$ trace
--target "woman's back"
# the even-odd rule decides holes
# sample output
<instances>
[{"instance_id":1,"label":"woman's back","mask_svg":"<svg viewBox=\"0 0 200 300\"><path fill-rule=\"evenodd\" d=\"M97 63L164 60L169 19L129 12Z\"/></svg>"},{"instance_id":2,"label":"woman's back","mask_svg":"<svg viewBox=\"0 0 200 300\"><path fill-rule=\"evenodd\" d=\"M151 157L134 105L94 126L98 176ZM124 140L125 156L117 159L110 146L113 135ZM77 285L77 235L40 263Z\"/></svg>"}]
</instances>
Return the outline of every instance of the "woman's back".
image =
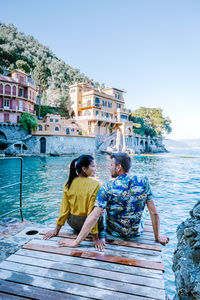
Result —
<instances>
[{"instance_id":1,"label":"woman's back","mask_svg":"<svg viewBox=\"0 0 200 300\"><path fill-rule=\"evenodd\" d=\"M65 186L64 191L67 195L67 196L69 203L70 209L70 213L77 216L87 216L93 208L96 197L97 194L100 187L100 186L99 182L91 178L87 177L75 177L69 189Z\"/></svg>"}]
</instances>

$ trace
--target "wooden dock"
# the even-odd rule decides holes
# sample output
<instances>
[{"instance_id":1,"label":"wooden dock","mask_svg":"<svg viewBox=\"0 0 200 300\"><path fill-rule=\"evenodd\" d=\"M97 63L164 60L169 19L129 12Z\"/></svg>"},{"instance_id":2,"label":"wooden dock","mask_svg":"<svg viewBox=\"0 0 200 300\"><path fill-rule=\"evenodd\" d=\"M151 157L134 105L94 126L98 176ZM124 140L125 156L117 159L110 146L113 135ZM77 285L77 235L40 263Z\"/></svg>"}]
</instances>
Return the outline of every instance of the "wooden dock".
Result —
<instances>
[{"instance_id":1,"label":"wooden dock","mask_svg":"<svg viewBox=\"0 0 200 300\"><path fill-rule=\"evenodd\" d=\"M58 240L64 237L71 238L75 236L71 233L61 233L56 237L49 240L42 240L43 232L24 245L21 249L0 263L0 299L10 300L25 299L36 299L49 300L54 299L58 300L67 299L129 299L165 299L165 292L163 276L164 267L162 260L161 246L155 242L150 221L146 221L145 230L142 236L126 240L111 236L106 234L107 246L105 252L99 252L94 249L92 241L88 238L76 249L61 247L57 247Z\"/></svg>"}]
</instances>

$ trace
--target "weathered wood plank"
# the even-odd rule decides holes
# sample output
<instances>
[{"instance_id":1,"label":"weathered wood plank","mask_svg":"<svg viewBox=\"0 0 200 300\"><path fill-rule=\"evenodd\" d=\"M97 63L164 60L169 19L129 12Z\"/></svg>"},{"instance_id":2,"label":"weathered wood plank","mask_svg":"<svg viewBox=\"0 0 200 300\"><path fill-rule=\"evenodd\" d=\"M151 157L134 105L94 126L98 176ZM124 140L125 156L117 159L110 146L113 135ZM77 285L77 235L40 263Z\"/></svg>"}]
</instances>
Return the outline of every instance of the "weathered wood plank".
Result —
<instances>
[{"instance_id":1,"label":"weathered wood plank","mask_svg":"<svg viewBox=\"0 0 200 300\"><path fill-rule=\"evenodd\" d=\"M28 249L47 252L54 253L79 257L84 258L88 258L96 260L101 260L109 262L113 262L126 265L129 265L141 267L149 269L161 270L164 271L164 267L163 263L159 262L154 262L142 260L133 259L124 257L121 257L103 254L98 252L85 252L80 250L76 250L68 248L62 248L64 247L59 248L51 246L47 246L39 245L31 243L28 243L23 246L24 249Z\"/></svg>"},{"instance_id":2,"label":"weathered wood plank","mask_svg":"<svg viewBox=\"0 0 200 300\"><path fill-rule=\"evenodd\" d=\"M29 299L30 300L30 298L24 297L23 298L19 296L11 295L10 295L6 293L2 293L0 290L0 300L16 300Z\"/></svg>"},{"instance_id":3,"label":"weathered wood plank","mask_svg":"<svg viewBox=\"0 0 200 300\"><path fill-rule=\"evenodd\" d=\"M154 245L160 246L159 243L158 243L153 239L147 239L141 236L137 237L127 238L123 238L124 241L133 242L139 243L143 244ZM113 237L111 234L110 236L107 232L106 237L108 239L112 239L114 238L116 240L123 240L119 237Z\"/></svg>"},{"instance_id":4,"label":"weathered wood plank","mask_svg":"<svg viewBox=\"0 0 200 300\"><path fill-rule=\"evenodd\" d=\"M134 275L127 274L121 273L119 276L119 272L105 270L101 269L93 268L85 266L69 264L65 264L57 262L53 262L51 261L38 258L28 257L22 256L15 254L10 256L9 256L6 261L10 261L18 263L26 264L35 266L39 266L45 268L63 271L66 271L70 273L80 274L85 275L98 277L99 278L108 279L135 284L158 288L159 289L164 289L164 281L160 281L159 279L155 279Z\"/></svg>"},{"instance_id":5,"label":"weathered wood plank","mask_svg":"<svg viewBox=\"0 0 200 300\"><path fill-rule=\"evenodd\" d=\"M112 236L112 238L106 238L106 243L114 245L119 245L129 247L144 249L156 251L160 251L161 253L161 246L157 244L156 245L139 243L133 242L126 240L126 241L122 239L118 238L119 239L114 239L116 238ZM57 236L59 237L66 238L75 238L78 236L75 234L64 233L60 232ZM88 237L84 240L91 241L92 241L92 238L90 237ZM43 235L48 231L43 231L39 234Z\"/></svg>"},{"instance_id":6,"label":"weathered wood plank","mask_svg":"<svg viewBox=\"0 0 200 300\"><path fill-rule=\"evenodd\" d=\"M31 285L44 288L51 290L66 292L73 295L78 295L94 299L104 299L113 300L113 298L118 299L129 299L140 300L147 296L139 296L131 294L125 294L118 291L113 291L105 289L84 285L76 284L71 282L67 282L62 280L48 278L44 278L40 276L10 271L0 269L0 278L11 281L25 283ZM164 299L160 293L160 298L154 298L157 299ZM141 294L143 292L143 288L140 287Z\"/></svg>"},{"instance_id":7,"label":"weathered wood plank","mask_svg":"<svg viewBox=\"0 0 200 300\"><path fill-rule=\"evenodd\" d=\"M43 252L33 251L29 249L19 249L16 254L18 255L27 256L35 258L40 258L46 260L50 260L54 262L60 262L64 264L69 264L86 266L92 268L102 269L110 271L116 271L119 275L120 277L123 273L127 274L131 274L151 278L159 279L157 280L161 281L163 277L163 275L162 271L142 268L131 266L116 264L111 262L97 261L89 259L84 259L77 257L66 256L58 254L49 253Z\"/></svg>"},{"instance_id":8,"label":"weathered wood plank","mask_svg":"<svg viewBox=\"0 0 200 300\"><path fill-rule=\"evenodd\" d=\"M15 295L14 298L10 298L10 299L15 299L17 300L21 296L25 299L30 299L45 300L43 299L52 300L57 300L55 299L64 300L68 299L71 300L82 300L89 299L83 297L71 295L69 294L65 294L58 292L40 288L38 287L31 286L17 283L3 280L0 280L0 291L8 294L5 295ZM1 293L0 295L0 300L1 298ZM5 298L5 299L9 299L9 298Z\"/></svg>"},{"instance_id":9,"label":"weathered wood plank","mask_svg":"<svg viewBox=\"0 0 200 300\"><path fill-rule=\"evenodd\" d=\"M135 259L140 259L153 261L157 262L161 262L162 258L162 256L160 252L153 252L152 250L152 254L150 251L142 249L124 247L124 246L109 245L105 248L104 253L106 255L111 255L121 257L119 256L123 257ZM58 247L58 242L60 238L55 237L50 240L35 239L31 241L37 244L49 246L53 246ZM91 251L96 253L98 251L94 248L93 243L92 243L85 241L77 248L84 252Z\"/></svg>"},{"instance_id":10,"label":"weathered wood plank","mask_svg":"<svg viewBox=\"0 0 200 300\"><path fill-rule=\"evenodd\" d=\"M48 280L49 278L55 280L60 280L64 282L70 282L76 284L80 284L79 289L83 288L87 286L98 288L105 290L106 289L112 291L126 293L141 296L148 297L152 297L155 299L160 299L159 293L162 297L165 293L163 289L159 289L145 286L140 286L135 284L131 284L127 283L125 284L120 281L116 281L99 278L97 279L94 274L93 276L83 275L66 272L49 269L27 265L11 262L6 260L0 263L0 269L10 270L16 272L21 272L29 276L35 275L36 276L40 276Z\"/></svg>"}]
</instances>

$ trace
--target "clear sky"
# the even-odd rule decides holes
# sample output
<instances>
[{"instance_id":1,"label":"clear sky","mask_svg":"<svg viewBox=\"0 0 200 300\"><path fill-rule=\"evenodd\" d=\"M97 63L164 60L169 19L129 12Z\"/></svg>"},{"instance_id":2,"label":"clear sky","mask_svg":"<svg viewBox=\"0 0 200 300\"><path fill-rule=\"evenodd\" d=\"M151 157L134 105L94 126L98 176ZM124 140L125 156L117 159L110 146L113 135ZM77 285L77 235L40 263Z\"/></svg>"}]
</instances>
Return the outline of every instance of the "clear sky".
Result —
<instances>
[{"instance_id":1,"label":"clear sky","mask_svg":"<svg viewBox=\"0 0 200 300\"><path fill-rule=\"evenodd\" d=\"M0 0L0 20L6 24L11 23L24 33L33 35L39 42L47 46L60 58L72 66L78 68L89 77L106 85L126 90L125 99L127 107L133 110L141 106L152 107L162 107L163 115L171 117L173 132L168 137L173 139L190 138L200 138L200 21L200 0L194 0L80 0L62 0L6 1Z\"/></svg>"}]
</instances>

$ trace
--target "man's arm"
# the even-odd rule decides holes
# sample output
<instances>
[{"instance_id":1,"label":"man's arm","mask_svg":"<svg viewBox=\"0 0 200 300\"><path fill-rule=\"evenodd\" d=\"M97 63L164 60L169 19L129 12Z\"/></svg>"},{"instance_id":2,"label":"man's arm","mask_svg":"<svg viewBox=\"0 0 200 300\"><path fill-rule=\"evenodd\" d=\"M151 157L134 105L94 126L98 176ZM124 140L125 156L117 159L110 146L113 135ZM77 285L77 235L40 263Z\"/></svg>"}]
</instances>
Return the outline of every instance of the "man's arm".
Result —
<instances>
[{"instance_id":1,"label":"man's arm","mask_svg":"<svg viewBox=\"0 0 200 300\"><path fill-rule=\"evenodd\" d=\"M89 234L91 230L98 221L99 218L103 210L103 208L98 207L94 207L93 211L90 214L86 219L82 228L79 234L75 240L64 239L58 242L59 246L73 247L74 248L78 246L85 238Z\"/></svg>"},{"instance_id":2,"label":"man's arm","mask_svg":"<svg viewBox=\"0 0 200 300\"><path fill-rule=\"evenodd\" d=\"M147 206L149 211L152 222L153 229L155 238L155 240L165 246L169 241L169 237L165 236L161 236L160 233L160 220L159 215L156 208L155 204L153 200L152 200L148 202L147 201Z\"/></svg>"}]
</instances>

